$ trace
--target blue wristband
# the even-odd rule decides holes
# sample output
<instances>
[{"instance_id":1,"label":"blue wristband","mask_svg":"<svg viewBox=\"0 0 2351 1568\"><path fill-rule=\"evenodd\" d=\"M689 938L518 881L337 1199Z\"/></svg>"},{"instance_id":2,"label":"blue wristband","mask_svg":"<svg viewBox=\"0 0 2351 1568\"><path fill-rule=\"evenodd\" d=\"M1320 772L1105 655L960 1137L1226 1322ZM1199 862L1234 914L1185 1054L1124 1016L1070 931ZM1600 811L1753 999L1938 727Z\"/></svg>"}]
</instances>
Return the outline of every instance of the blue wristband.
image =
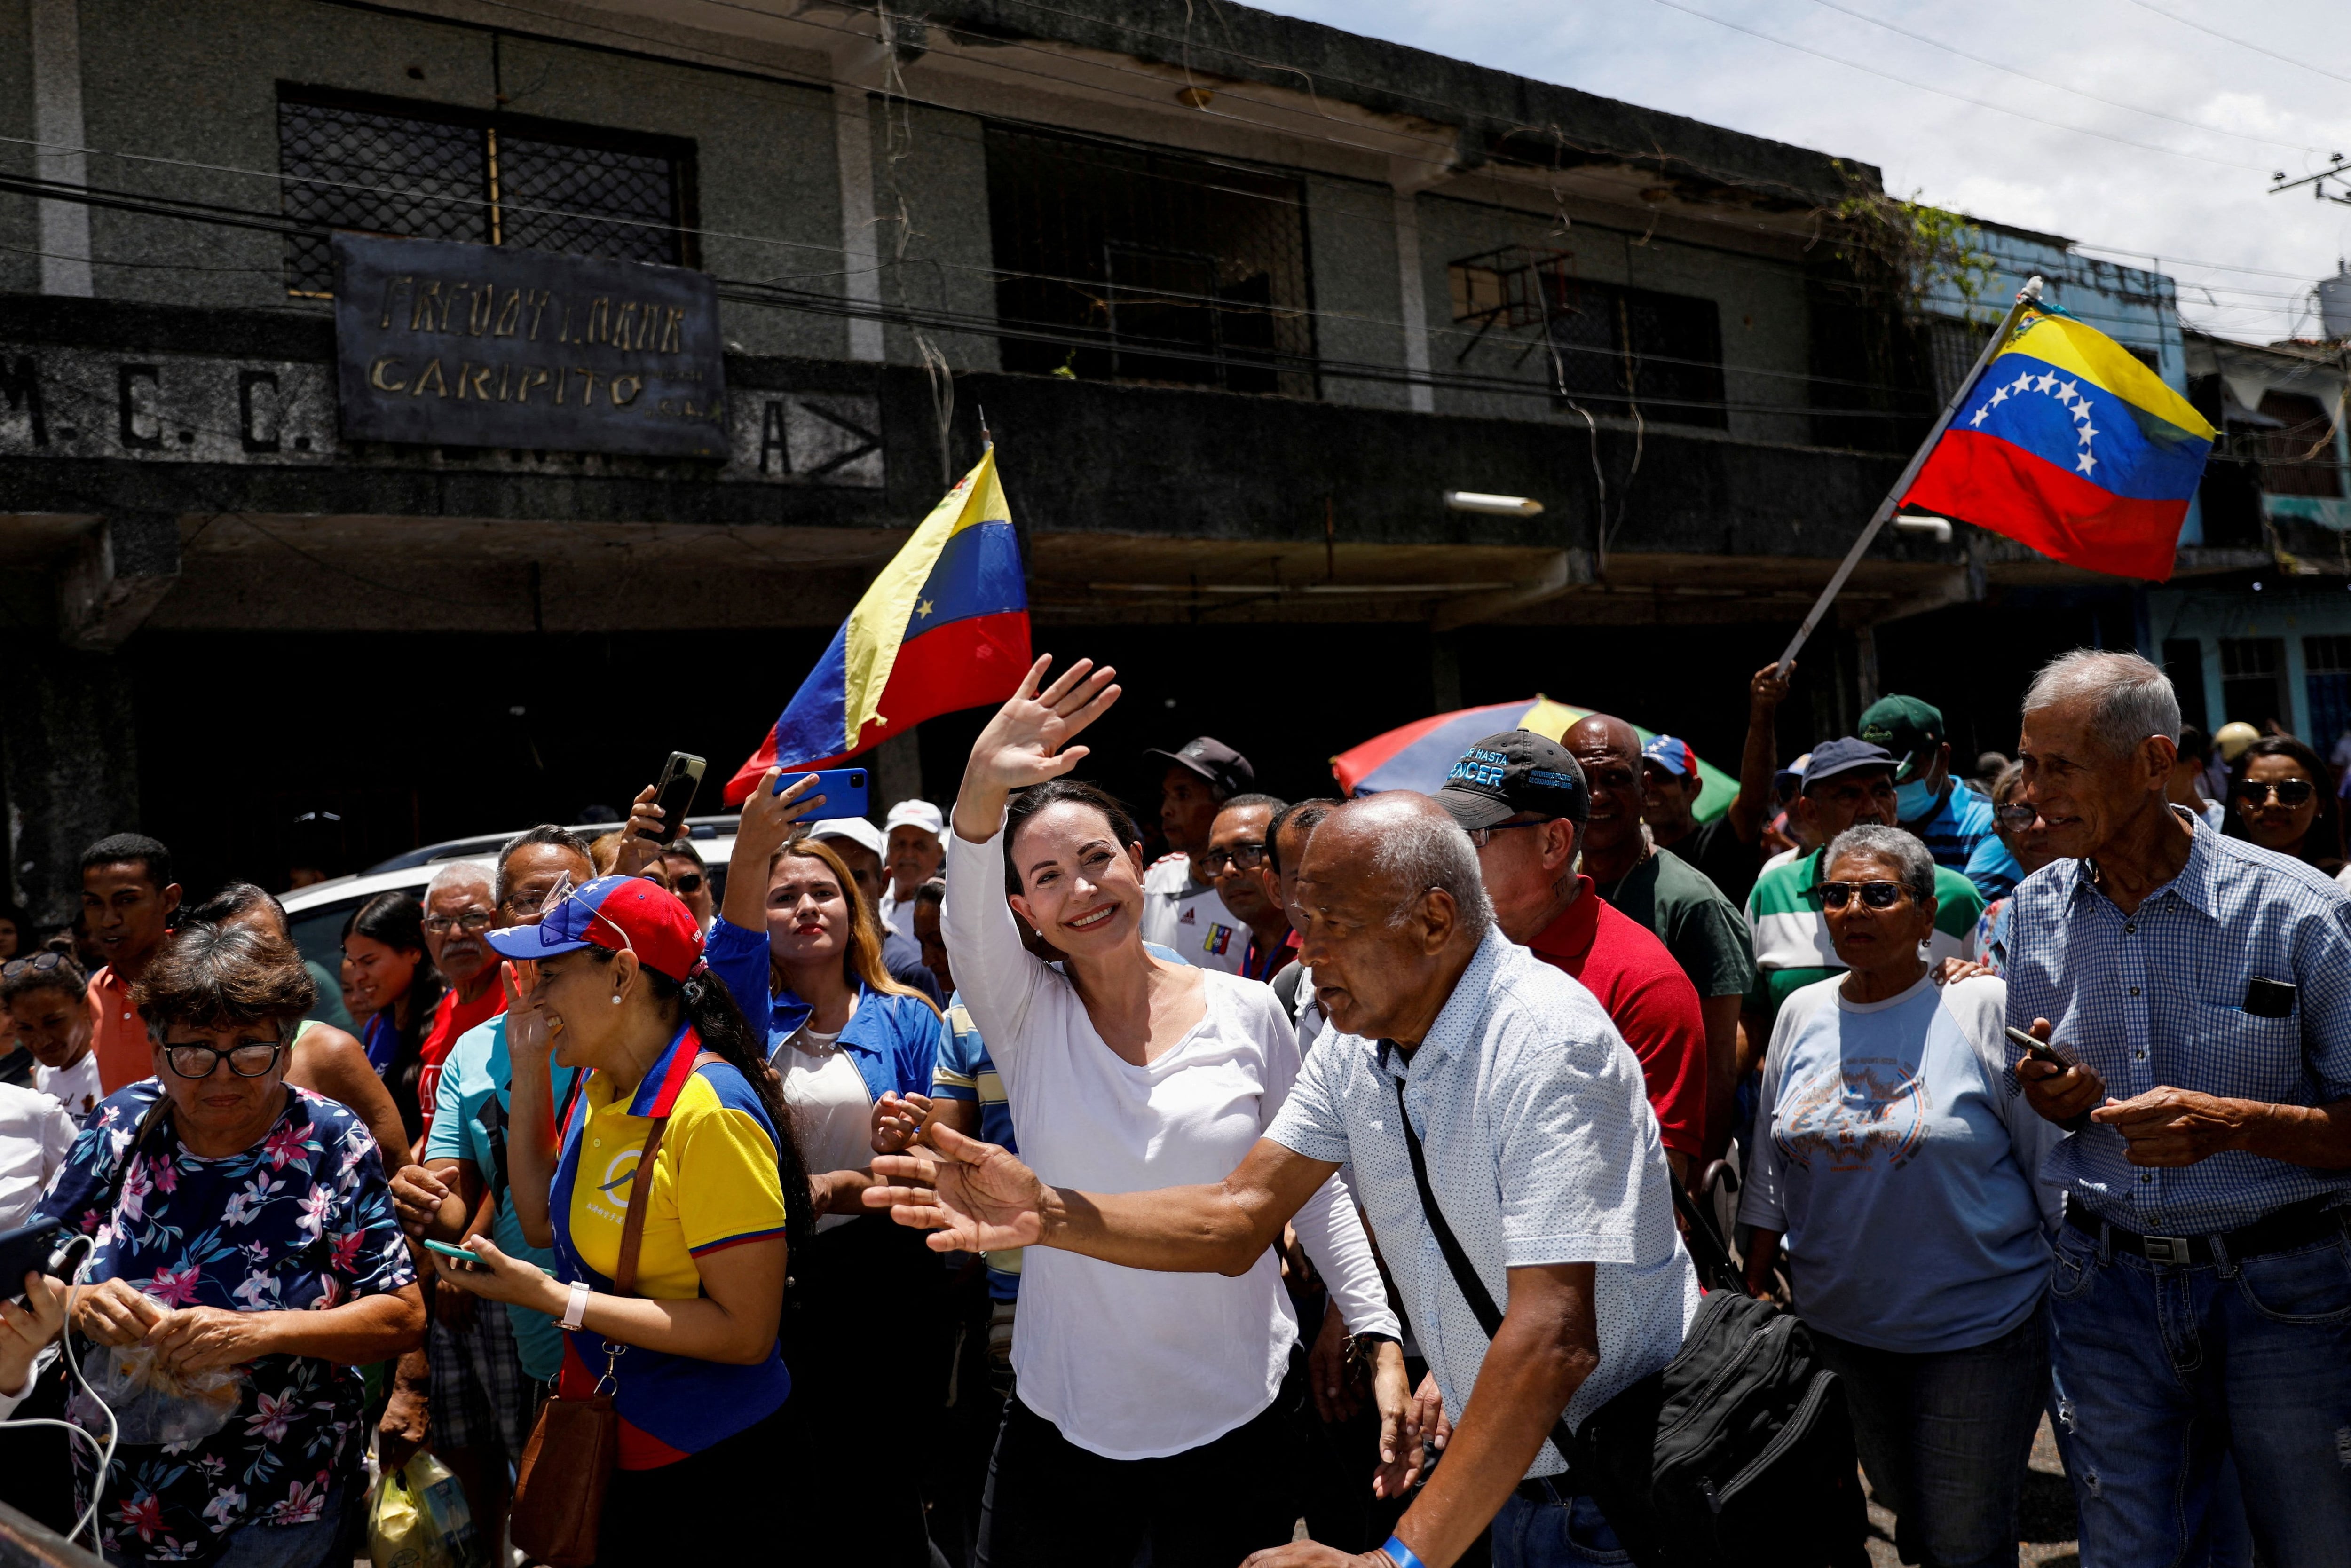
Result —
<instances>
[{"instance_id":1,"label":"blue wristband","mask_svg":"<svg viewBox=\"0 0 2351 1568\"><path fill-rule=\"evenodd\" d=\"M1426 1564L1398 1536L1392 1534L1380 1549L1391 1561L1396 1568L1426 1568Z\"/></svg>"}]
</instances>

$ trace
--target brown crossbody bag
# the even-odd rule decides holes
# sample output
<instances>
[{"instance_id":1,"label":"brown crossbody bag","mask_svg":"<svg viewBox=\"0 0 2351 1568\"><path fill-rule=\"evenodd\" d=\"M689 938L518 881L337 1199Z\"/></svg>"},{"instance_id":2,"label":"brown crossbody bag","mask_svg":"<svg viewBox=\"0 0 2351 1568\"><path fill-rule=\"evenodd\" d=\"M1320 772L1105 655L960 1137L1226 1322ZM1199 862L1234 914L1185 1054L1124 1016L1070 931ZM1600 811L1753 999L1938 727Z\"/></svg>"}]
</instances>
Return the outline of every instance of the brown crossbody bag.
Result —
<instances>
[{"instance_id":1,"label":"brown crossbody bag","mask_svg":"<svg viewBox=\"0 0 2351 1568\"><path fill-rule=\"evenodd\" d=\"M619 1450L619 1418L615 1403L618 1359L628 1347L605 1342L606 1369L590 1395L582 1399L550 1396L541 1408L519 1461L510 1519L511 1542L534 1561L556 1568L587 1568L595 1562L604 1499ZM615 1295L632 1296L654 1163L669 1118L653 1118L632 1179L612 1283ZM569 1124L569 1104L558 1125ZM696 1062L721 1059L705 1052Z\"/></svg>"}]
</instances>

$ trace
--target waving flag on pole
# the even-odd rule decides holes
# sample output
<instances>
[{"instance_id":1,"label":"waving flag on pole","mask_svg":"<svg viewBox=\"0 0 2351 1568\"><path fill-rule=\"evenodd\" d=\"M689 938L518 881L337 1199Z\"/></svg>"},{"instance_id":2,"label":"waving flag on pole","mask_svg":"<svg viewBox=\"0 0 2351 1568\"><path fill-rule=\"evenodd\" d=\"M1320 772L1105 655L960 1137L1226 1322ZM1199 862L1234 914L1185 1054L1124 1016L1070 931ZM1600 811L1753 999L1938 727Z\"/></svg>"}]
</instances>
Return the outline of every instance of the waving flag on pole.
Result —
<instances>
[{"instance_id":1,"label":"waving flag on pole","mask_svg":"<svg viewBox=\"0 0 2351 1568\"><path fill-rule=\"evenodd\" d=\"M830 766L942 713L1008 699L1032 663L1021 559L990 446L978 464L946 496L871 585L757 750L730 780L724 798L739 804L768 768L780 765L799 771Z\"/></svg>"},{"instance_id":2,"label":"waving flag on pole","mask_svg":"<svg viewBox=\"0 0 2351 1568\"><path fill-rule=\"evenodd\" d=\"M2118 343L2077 320L2029 308L1965 396L1902 501L1998 532L2062 562L2117 575L2163 581L2171 574L2180 528L2216 433L2190 404Z\"/></svg>"}]
</instances>

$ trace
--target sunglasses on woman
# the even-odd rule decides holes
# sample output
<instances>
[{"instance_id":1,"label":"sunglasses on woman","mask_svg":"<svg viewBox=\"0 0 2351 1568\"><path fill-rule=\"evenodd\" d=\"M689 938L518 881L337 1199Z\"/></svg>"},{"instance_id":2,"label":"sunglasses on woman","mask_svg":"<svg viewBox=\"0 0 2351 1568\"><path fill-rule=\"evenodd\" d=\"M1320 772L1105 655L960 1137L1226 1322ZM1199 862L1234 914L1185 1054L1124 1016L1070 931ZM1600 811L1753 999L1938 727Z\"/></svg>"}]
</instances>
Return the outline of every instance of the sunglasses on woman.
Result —
<instances>
[{"instance_id":1,"label":"sunglasses on woman","mask_svg":"<svg viewBox=\"0 0 2351 1568\"><path fill-rule=\"evenodd\" d=\"M2290 809L2307 804L2315 795L2315 785L2307 779L2293 779L2264 781L2247 779L2233 785L2233 792L2240 800L2249 805L2261 805L2273 799Z\"/></svg>"},{"instance_id":2,"label":"sunglasses on woman","mask_svg":"<svg viewBox=\"0 0 2351 1568\"><path fill-rule=\"evenodd\" d=\"M0 967L0 978L13 978L27 971L44 973L56 969L64 962L64 955L54 951L46 951L31 956L14 959Z\"/></svg>"},{"instance_id":3,"label":"sunglasses on woman","mask_svg":"<svg viewBox=\"0 0 2351 1568\"><path fill-rule=\"evenodd\" d=\"M1856 883L1836 881L1821 883L1817 888L1817 894L1825 909L1843 910L1856 894L1864 905L1874 910L1888 910L1899 902L1905 890L1900 883L1887 881L1874 881Z\"/></svg>"}]
</instances>

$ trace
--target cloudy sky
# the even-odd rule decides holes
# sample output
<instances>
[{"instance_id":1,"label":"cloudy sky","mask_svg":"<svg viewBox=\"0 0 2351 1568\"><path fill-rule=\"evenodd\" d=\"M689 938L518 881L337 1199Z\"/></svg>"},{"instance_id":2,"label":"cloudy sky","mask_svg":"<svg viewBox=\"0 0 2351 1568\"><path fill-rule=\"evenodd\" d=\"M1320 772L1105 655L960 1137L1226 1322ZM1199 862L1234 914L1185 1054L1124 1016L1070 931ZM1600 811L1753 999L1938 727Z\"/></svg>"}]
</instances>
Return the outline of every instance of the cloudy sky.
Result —
<instances>
[{"instance_id":1,"label":"cloudy sky","mask_svg":"<svg viewBox=\"0 0 2351 1568\"><path fill-rule=\"evenodd\" d=\"M1928 5L1889 0L1253 0L1271 9L1877 164L1890 190L1982 216L2075 238L2088 253L2144 266L2151 256L2179 282L2182 317L2206 330L2255 340L2318 332L2308 287L2351 251L2351 207L2314 201L2306 190L2270 196L2273 172L2314 172L2351 144L2351 7L2319 0L2074 0L2062 5L2022 0Z\"/></svg>"}]
</instances>

